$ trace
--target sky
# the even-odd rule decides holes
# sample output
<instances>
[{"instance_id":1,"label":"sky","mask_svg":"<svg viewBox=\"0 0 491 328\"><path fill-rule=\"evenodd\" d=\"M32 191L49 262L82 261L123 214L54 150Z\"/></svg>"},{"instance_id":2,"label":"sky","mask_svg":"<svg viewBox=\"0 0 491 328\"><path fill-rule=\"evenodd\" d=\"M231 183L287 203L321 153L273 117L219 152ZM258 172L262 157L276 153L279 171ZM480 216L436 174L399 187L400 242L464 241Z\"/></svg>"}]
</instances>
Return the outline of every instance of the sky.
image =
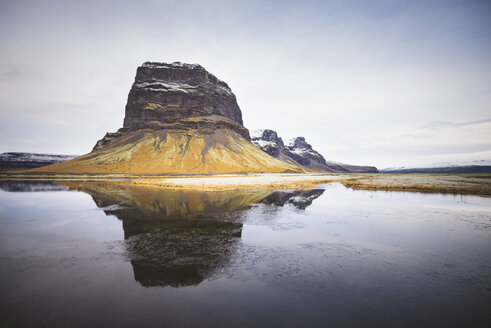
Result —
<instances>
[{"instance_id":1,"label":"sky","mask_svg":"<svg viewBox=\"0 0 491 328\"><path fill-rule=\"evenodd\" d=\"M146 61L198 63L229 85L236 96L243 115L244 125L250 129L273 129L283 138L302 136L328 160L361 165L374 165L378 168L433 165L439 163L465 164L477 161L491 161L491 1L419 1L371 0L349 1L104 1L49 1L0 0L0 152L15 151L79 154L88 153L105 132L113 132L122 126L127 96L138 66Z\"/></svg>"}]
</instances>

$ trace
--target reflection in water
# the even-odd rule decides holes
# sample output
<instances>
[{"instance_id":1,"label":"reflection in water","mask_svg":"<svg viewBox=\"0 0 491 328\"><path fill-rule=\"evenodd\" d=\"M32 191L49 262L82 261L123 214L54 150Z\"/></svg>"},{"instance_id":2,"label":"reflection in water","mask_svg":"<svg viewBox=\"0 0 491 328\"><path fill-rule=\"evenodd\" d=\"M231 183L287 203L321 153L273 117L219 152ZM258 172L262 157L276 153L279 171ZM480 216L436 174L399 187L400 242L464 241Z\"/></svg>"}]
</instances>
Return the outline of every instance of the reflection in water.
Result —
<instances>
[{"instance_id":1,"label":"reflection in water","mask_svg":"<svg viewBox=\"0 0 491 328\"><path fill-rule=\"evenodd\" d=\"M262 203L269 205L282 206L289 203L294 205L297 208L303 210L312 204L313 200L317 198L324 193L324 189L313 189L309 190L286 192L279 191L271 193L271 194L262 200Z\"/></svg>"},{"instance_id":2,"label":"reflection in water","mask_svg":"<svg viewBox=\"0 0 491 328\"><path fill-rule=\"evenodd\" d=\"M135 278L142 286L181 286L196 285L213 275L216 270L222 268L228 263L241 236L242 226L242 211L248 209L252 204L261 203L277 206L287 204L291 204L300 209L304 209L323 193L323 190L294 191L273 192L269 191L219 191L211 192L162 190L155 188L139 187L122 184L92 183L82 183L68 182L63 185L90 194L98 207L103 209L107 215L113 215L122 220L126 247L134 272Z\"/></svg>"},{"instance_id":3,"label":"reflection in water","mask_svg":"<svg viewBox=\"0 0 491 328\"><path fill-rule=\"evenodd\" d=\"M27 192L50 191L67 191L69 187L58 184L54 182L44 181L29 182L13 181L0 181L0 190L11 192Z\"/></svg>"},{"instance_id":4,"label":"reflection in water","mask_svg":"<svg viewBox=\"0 0 491 328\"><path fill-rule=\"evenodd\" d=\"M53 326L69 327L146 326L187 327L327 327L419 327L488 327L491 320L489 308L491 272L491 199L471 196L459 197L428 194L351 191L338 184L326 184L323 190L248 192L244 191L210 192L168 191L131 186L124 183L70 182L61 187L49 184L1 183L0 201L0 327ZM29 192L42 189L49 190L68 189L60 192ZM303 211L315 199L315 204Z\"/></svg>"}]
</instances>

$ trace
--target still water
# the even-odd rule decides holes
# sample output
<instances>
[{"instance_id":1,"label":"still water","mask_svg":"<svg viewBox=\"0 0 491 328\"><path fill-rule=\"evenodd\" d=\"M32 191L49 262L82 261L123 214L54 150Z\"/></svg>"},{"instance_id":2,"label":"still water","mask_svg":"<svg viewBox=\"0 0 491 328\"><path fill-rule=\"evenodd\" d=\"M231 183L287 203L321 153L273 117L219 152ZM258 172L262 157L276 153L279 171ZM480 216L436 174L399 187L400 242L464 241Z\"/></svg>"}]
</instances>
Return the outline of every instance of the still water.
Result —
<instances>
[{"instance_id":1,"label":"still water","mask_svg":"<svg viewBox=\"0 0 491 328\"><path fill-rule=\"evenodd\" d=\"M491 199L482 197L392 192L354 191L337 184L328 184L311 191L227 191L213 192L167 191L116 184L66 182L62 184L0 182L0 326L5 327L53 326L118 327L142 326L188 327L491 327Z\"/></svg>"}]
</instances>

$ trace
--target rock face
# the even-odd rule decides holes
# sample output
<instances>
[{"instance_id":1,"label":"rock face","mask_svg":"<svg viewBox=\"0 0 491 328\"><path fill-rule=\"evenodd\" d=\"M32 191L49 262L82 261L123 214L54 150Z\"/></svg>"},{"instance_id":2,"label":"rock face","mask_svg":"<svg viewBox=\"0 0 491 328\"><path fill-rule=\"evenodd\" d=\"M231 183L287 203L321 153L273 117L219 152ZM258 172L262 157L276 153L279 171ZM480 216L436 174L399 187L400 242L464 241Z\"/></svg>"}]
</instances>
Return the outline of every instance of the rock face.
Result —
<instances>
[{"instance_id":1,"label":"rock face","mask_svg":"<svg viewBox=\"0 0 491 328\"><path fill-rule=\"evenodd\" d=\"M303 167L308 170L332 172L338 172L338 170L330 168L327 164L323 156L312 148L312 146L306 142L304 137L299 137L289 140L285 144L275 131L267 129L255 131L252 136L252 142L268 154L285 162L295 165Z\"/></svg>"},{"instance_id":2,"label":"rock face","mask_svg":"<svg viewBox=\"0 0 491 328\"><path fill-rule=\"evenodd\" d=\"M343 164L339 163L329 162L307 142L304 137L297 137L284 142L275 131L267 129L254 131L251 139L254 144L270 155L287 163L303 167L307 170L331 172L358 173L374 173L378 172L376 167L370 166L359 166Z\"/></svg>"},{"instance_id":3,"label":"rock face","mask_svg":"<svg viewBox=\"0 0 491 328\"><path fill-rule=\"evenodd\" d=\"M107 134L97 142L91 153L66 162L32 170L31 172L112 174L119 173L133 174L232 173L257 172L301 172L302 168L271 157L253 145L250 141L249 131L243 126L242 115L235 96L226 83L218 79L199 65L182 64L178 62L170 64L164 63L146 62L137 69L136 77L128 96L123 127L116 132Z\"/></svg>"},{"instance_id":4,"label":"rock face","mask_svg":"<svg viewBox=\"0 0 491 328\"><path fill-rule=\"evenodd\" d=\"M235 130L249 140L248 130L243 127L242 115L235 96L227 84L214 76L199 65L193 65L177 63L171 64L147 62L138 68L135 80L129 94L123 127L133 130L148 128L158 129L165 128L208 128L215 129L222 126ZM196 117L201 119L201 126L195 121Z\"/></svg>"}]
</instances>

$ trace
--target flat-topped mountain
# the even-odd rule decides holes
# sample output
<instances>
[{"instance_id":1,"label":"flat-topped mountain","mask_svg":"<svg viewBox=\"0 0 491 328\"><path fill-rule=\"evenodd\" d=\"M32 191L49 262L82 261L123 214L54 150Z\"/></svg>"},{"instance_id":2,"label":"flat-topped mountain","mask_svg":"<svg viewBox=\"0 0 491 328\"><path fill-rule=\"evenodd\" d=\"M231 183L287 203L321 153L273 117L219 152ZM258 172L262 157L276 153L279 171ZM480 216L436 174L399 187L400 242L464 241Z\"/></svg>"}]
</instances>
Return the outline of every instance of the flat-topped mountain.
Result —
<instances>
[{"instance_id":1,"label":"flat-topped mountain","mask_svg":"<svg viewBox=\"0 0 491 328\"><path fill-rule=\"evenodd\" d=\"M307 142L304 137L298 137L284 141L278 136L277 132L269 129L257 130L252 133L251 139L254 144L270 155L287 163L305 168L307 170L331 172L370 173L374 173L378 172L376 167L370 166L360 166L331 162L328 161Z\"/></svg>"},{"instance_id":2,"label":"flat-topped mountain","mask_svg":"<svg viewBox=\"0 0 491 328\"><path fill-rule=\"evenodd\" d=\"M249 131L243 126L242 115L235 96L227 84L208 72L200 65L183 64L178 62L169 64L165 63L146 62L138 68L135 79L128 96L123 127L116 132L107 134L97 142L91 153L65 162L31 170L37 173L157 174L190 174L264 172L303 172L302 168L279 160L265 153L250 142Z\"/></svg>"}]
</instances>

